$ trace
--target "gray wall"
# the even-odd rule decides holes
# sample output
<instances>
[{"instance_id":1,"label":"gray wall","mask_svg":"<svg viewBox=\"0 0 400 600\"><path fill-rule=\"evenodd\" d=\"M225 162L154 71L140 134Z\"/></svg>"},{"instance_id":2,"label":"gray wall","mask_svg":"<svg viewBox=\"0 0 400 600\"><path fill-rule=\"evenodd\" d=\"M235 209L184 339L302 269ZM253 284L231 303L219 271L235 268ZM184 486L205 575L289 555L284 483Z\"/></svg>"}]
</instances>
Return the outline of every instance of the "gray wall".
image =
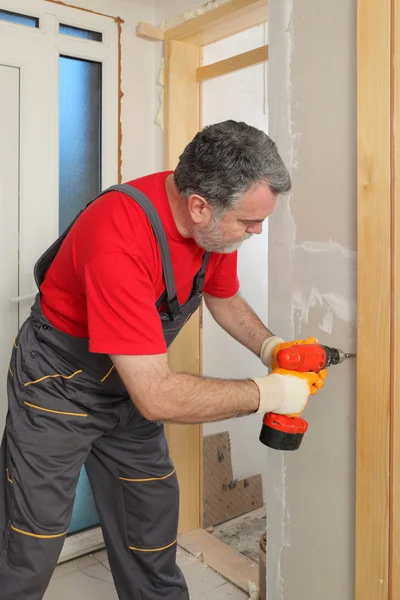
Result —
<instances>
[{"instance_id":1,"label":"gray wall","mask_svg":"<svg viewBox=\"0 0 400 600\"><path fill-rule=\"evenodd\" d=\"M288 340L314 334L321 342L351 351L355 349L356 273L355 267L356 224L356 0L339 3L335 0L305 0L293 3L289 0L269 0L270 42L269 79L270 134L276 141L287 164L291 166L294 188L290 198L280 198L276 211L270 221L269 260L269 326L275 332ZM355 426L355 363L350 361L330 370L325 389L309 402L305 415L310 427L300 449L291 455L268 451L268 600L352 600L354 595Z\"/></svg>"}]
</instances>

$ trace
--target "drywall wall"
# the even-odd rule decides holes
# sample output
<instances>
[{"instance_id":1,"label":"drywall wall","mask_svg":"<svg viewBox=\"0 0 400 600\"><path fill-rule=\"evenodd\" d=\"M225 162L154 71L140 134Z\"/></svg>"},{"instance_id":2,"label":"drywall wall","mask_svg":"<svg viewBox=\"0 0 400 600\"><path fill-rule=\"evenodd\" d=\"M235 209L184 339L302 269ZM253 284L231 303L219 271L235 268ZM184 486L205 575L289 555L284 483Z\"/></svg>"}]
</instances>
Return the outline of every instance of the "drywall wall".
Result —
<instances>
[{"instance_id":1,"label":"drywall wall","mask_svg":"<svg viewBox=\"0 0 400 600\"><path fill-rule=\"evenodd\" d=\"M289 198L281 198L270 221L269 238L269 324L274 331L287 339L315 335L324 343L336 345L350 351L355 350L356 281L355 277L356 153L356 0L339 4L333 0L318 3L308 0L298 3L287 0L269 0L269 86L270 134L276 141L285 160L292 170L294 191ZM325 388L309 404L306 414L310 427L301 448L293 454L268 451L267 505L268 509L268 600L321 600L351 600L354 596L355 406L355 365L349 362L331 369Z\"/></svg>"},{"instance_id":2,"label":"drywall wall","mask_svg":"<svg viewBox=\"0 0 400 600\"><path fill-rule=\"evenodd\" d=\"M264 65L256 65L250 68L205 82L203 86L203 124L207 125L228 119L242 120L267 132L268 126L265 98L266 90ZM232 378L242 378L265 375L265 369L258 358L232 339L215 322L209 312L205 308L203 323L203 373L208 376ZM230 431L234 477L239 478L261 473L263 477L264 495L266 491L266 455L258 441L261 425L261 416L251 416L244 418L204 425L204 435L225 431ZM266 223L262 234L245 243L239 251L239 276L241 284L241 292L263 321L267 323L268 295L268 227ZM260 26L204 48L204 64L209 64L258 47L266 43L266 27Z\"/></svg>"}]
</instances>

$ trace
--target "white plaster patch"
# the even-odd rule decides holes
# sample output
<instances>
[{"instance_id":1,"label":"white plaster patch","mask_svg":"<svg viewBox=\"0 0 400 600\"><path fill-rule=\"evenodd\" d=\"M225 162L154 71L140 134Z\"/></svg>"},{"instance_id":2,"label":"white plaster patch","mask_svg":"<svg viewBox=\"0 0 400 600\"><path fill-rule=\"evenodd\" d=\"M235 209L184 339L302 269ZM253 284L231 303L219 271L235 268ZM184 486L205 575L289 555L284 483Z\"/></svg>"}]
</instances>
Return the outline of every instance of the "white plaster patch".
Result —
<instances>
[{"instance_id":1,"label":"white plaster patch","mask_svg":"<svg viewBox=\"0 0 400 600\"><path fill-rule=\"evenodd\" d=\"M207 12L225 3L230 0L210 0L203 5L202 5L195 9L190 9L186 11L180 15L170 17L163 22L160 27L163 31L175 27L180 24L190 20Z\"/></svg>"},{"instance_id":2,"label":"white plaster patch","mask_svg":"<svg viewBox=\"0 0 400 600\"><path fill-rule=\"evenodd\" d=\"M333 324L333 318L334 314L333 309L330 308L325 315L322 321L319 325L319 328L323 331L329 334L333 333L332 332Z\"/></svg>"},{"instance_id":3,"label":"white plaster patch","mask_svg":"<svg viewBox=\"0 0 400 600\"><path fill-rule=\"evenodd\" d=\"M329 242L323 242L311 241L305 242L301 244L296 245L296 249L302 250L309 253L318 253L337 252L341 257L346 258L355 259L356 253L349 249L342 246L341 245L330 240Z\"/></svg>"},{"instance_id":4,"label":"white plaster patch","mask_svg":"<svg viewBox=\"0 0 400 600\"><path fill-rule=\"evenodd\" d=\"M294 291L292 297L292 315L298 326L307 325L311 309L320 306L325 311L318 328L331 335L334 324L335 318L348 323L354 324L356 319L356 253L332 241L327 242L304 242L295 246L294 255L295 259L294 274Z\"/></svg>"}]
</instances>

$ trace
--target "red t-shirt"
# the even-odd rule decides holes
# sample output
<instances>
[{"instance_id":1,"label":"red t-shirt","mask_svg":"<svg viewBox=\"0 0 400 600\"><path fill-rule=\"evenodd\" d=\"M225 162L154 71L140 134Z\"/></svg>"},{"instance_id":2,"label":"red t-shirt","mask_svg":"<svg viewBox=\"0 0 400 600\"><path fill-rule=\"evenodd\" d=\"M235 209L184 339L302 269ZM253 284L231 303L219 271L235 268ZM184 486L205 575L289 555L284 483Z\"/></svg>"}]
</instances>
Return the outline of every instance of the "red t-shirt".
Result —
<instances>
[{"instance_id":1,"label":"red t-shirt","mask_svg":"<svg viewBox=\"0 0 400 600\"><path fill-rule=\"evenodd\" d=\"M41 287L41 305L45 316L54 327L72 336L89 338L90 351L98 353L144 355L165 353L166 348L156 304L165 289L160 250L150 223L144 212L136 202L119 192L112 192L98 199L86 209L67 236L52 264ZM136 179L129 183L146 194L156 208L168 239L178 299L182 305L189 297L194 277L201 267L204 252L195 242L180 235L174 221L165 188L165 182L170 171ZM222 255L212 252L206 271L204 291L218 297L230 297L238 293L237 253Z\"/></svg>"}]
</instances>

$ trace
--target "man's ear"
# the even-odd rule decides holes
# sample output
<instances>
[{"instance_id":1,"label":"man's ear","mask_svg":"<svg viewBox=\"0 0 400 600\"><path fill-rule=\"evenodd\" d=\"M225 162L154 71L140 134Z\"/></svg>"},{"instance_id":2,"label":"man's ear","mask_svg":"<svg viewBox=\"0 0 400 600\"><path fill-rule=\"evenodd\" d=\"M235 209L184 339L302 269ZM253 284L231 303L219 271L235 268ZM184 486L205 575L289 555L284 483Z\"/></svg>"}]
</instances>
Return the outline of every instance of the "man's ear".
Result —
<instances>
[{"instance_id":1,"label":"man's ear","mask_svg":"<svg viewBox=\"0 0 400 600\"><path fill-rule=\"evenodd\" d=\"M207 201L202 197L196 194L192 194L187 200L189 213L193 222L197 224L204 222L208 222L212 214L212 210Z\"/></svg>"}]
</instances>

